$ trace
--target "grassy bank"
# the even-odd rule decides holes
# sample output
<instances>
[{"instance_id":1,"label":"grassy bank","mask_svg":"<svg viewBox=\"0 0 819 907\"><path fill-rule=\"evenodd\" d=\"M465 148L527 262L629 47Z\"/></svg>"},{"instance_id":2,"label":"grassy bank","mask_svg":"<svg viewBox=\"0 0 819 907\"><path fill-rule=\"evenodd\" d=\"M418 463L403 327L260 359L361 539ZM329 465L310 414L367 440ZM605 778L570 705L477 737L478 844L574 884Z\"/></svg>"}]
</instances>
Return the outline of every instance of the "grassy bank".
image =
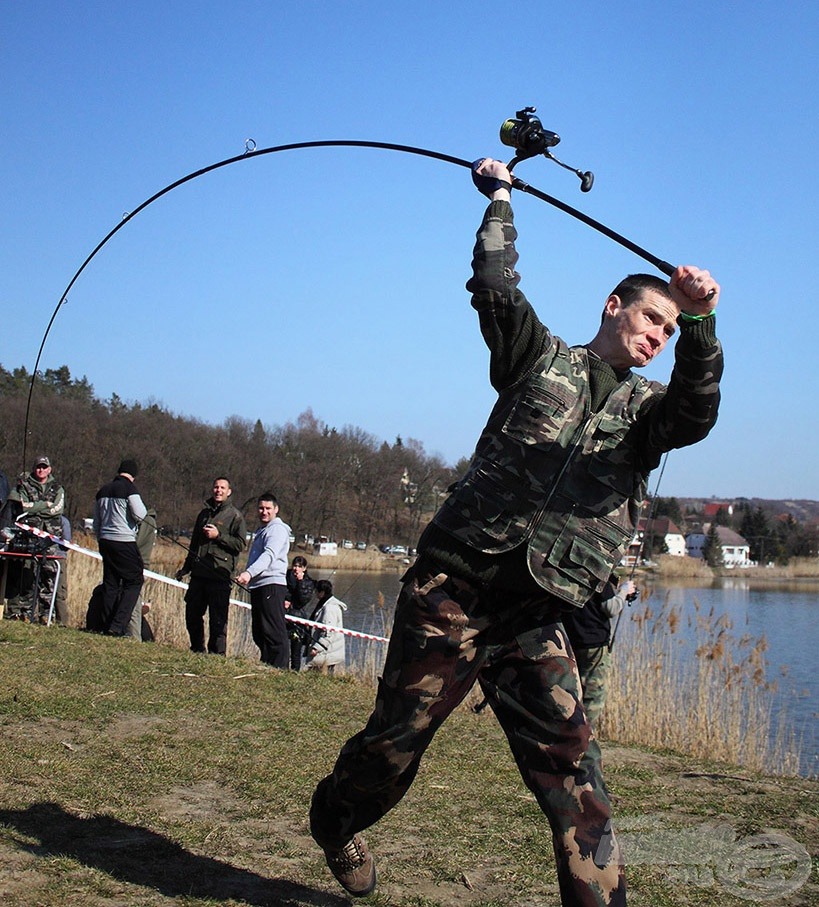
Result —
<instances>
[{"instance_id":1,"label":"grassy bank","mask_svg":"<svg viewBox=\"0 0 819 907\"><path fill-rule=\"evenodd\" d=\"M306 828L307 807L315 782L329 769L340 744L364 722L372 701L372 687L355 679L275 672L243 659L223 659L81 633L6 622L0 628L0 896L5 907L169 907L342 905L348 903L329 876ZM605 746L606 773L627 855L632 905L747 905L749 900L803 907L819 903L816 863L819 834L819 782L765 778L726 764L625 747ZM477 906L544 907L558 903L548 828L512 765L504 739L491 715L460 709L436 738L415 784L403 803L368 835L381 869L379 891L366 902L381 907ZM814 874L803 884L805 846L813 852Z\"/></svg>"},{"instance_id":2,"label":"grassy bank","mask_svg":"<svg viewBox=\"0 0 819 907\"><path fill-rule=\"evenodd\" d=\"M667 602L649 600L644 608L627 612L631 632L620 632L613 656L612 691L600 730L605 737L619 742L672 750L699 758L718 757L749 769L785 775L799 774L802 745L789 730L789 716L773 709L774 693L764 676L764 640L733 636L732 627L701 612L695 600L686 616L668 607ZM142 593L153 605L149 619L159 644L185 650L189 644L184 618L184 589L149 579ZM100 563L74 552L70 563L69 624L82 628L90 592L100 580ZM230 611L227 654L256 662L259 653L252 641L249 610L233 607ZM355 648L347 667L359 680L375 685L386 647L379 644ZM166 543L158 546L150 568L171 577L181 564L184 553L179 546ZM389 637L392 604L389 600L357 629ZM683 619L696 621L697 657L684 656L675 635ZM379 558L387 570L397 572L406 566L375 552L343 552L347 554ZM315 575L329 575L322 560L316 559ZM234 598L246 599L246 593L234 588ZM691 559L668 558L672 561L684 560L697 567Z\"/></svg>"}]
</instances>

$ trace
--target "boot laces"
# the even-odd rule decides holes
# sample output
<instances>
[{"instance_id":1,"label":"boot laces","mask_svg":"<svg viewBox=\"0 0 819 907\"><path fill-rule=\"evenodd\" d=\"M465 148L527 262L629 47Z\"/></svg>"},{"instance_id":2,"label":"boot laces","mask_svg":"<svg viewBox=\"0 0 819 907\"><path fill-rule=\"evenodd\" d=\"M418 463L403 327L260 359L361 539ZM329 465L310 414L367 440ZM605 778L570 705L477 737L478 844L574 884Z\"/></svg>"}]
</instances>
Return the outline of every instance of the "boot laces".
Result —
<instances>
[{"instance_id":1,"label":"boot laces","mask_svg":"<svg viewBox=\"0 0 819 907\"><path fill-rule=\"evenodd\" d=\"M365 861L365 856L358 837L353 837L347 844L332 856L332 861L337 867L343 871L351 871L360 867Z\"/></svg>"}]
</instances>

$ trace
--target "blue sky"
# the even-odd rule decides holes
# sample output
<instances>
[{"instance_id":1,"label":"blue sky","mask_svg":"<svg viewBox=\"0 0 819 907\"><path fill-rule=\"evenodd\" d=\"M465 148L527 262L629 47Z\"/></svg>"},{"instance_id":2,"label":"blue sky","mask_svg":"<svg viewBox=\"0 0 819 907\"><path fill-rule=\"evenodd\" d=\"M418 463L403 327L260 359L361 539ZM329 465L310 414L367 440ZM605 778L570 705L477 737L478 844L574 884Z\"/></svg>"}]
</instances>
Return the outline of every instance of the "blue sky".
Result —
<instances>
[{"instance_id":1,"label":"blue sky","mask_svg":"<svg viewBox=\"0 0 819 907\"><path fill-rule=\"evenodd\" d=\"M370 2L44 2L33 0L0 7L0 69L3 117L0 270L0 363L32 367L48 320L75 270L123 214L183 175L242 152L249 137L261 148L285 143L337 139L404 143L464 158L512 156L497 138L501 122L527 104L562 138L556 156L597 176L593 192L581 195L577 178L540 158L519 164L519 177L581 209L666 260L708 266L723 286L718 328L727 353L721 419L708 441L670 456L659 494L818 498L819 468L814 359L819 323L808 266L819 250L817 123L819 8L812 4L668 2L557 4L526 1L492 7L457 0L400 5ZM56 318L41 364L88 376L99 396L159 402L176 412L217 424L232 414L275 426L309 408L331 426L357 425L380 439L415 438L450 462L469 454L494 399L487 378L487 356L464 286L483 201L461 167L393 152L355 149L320 149L263 156L219 170L171 192L127 224L89 265ZM572 344L592 338L605 296L623 274L652 268L628 251L533 197L514 197L523 288L546 324ZM646 374L663 380L672 366L669 351Z\"/></svg>"}]
</instances>

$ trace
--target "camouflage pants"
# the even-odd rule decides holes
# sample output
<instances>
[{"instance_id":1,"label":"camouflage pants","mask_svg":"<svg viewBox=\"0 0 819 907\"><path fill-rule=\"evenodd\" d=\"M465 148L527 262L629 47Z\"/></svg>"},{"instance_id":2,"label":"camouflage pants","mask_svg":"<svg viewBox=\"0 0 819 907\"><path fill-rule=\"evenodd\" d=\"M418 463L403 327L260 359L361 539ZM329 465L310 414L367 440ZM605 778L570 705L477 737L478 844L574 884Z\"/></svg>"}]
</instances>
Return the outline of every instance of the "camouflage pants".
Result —
<instances>
[{"instance_id":1,"label":"camouflage pants","mask_svg":"<svg viewBox=\"0 0 819 907\"><path fill-rule=\"evenodd\" d=\"M576 907L626 904L624 871L611 827L609 800L600 769L600 752L580 701L579 681L572 651L556 611L538 600L477 590L459 579L418 571L418 578L405 584L399 597L393 631L373 713L364 729L343 746L333 772L318 785L311 807L311 832L321 847L340 847L355 833L375 823L402 799L415 777L422 755L440 726L478 680L504 731L523 779L533 793L551 826L562 904Z\"/></svg>"},{"instance_id":2,"label":"camouflage pants","mask_svg":"<svg viewBox=\"0 0 819 907\"><path fill-rule=\"evenodd\" d=\"M575 649L576 661L580 677L583 696L583 703L589 722L596 728L604 707L608 691L608 679L611 667L611 657L607 646L593 648Z\"/></svg>"}]
</instances>

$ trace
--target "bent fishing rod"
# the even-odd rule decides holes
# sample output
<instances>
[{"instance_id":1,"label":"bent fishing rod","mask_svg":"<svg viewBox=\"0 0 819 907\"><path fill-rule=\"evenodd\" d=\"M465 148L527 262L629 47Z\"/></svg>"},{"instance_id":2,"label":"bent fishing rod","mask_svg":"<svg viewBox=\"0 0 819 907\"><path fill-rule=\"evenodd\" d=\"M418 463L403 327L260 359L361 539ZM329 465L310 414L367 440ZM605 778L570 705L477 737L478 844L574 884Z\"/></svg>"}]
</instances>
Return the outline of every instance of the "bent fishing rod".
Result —
<instances>
[{"instance_id":1,"label":"bent fishing rod","mask_svg":"<svg viewBox=\"0 0 819 907\"><path fill-rule=\"evenodd\" d=\"M247 139L243 153L215 163L190 173L170 183L123 216L120 222L106 234L81 264L62 293L48 323L39 348L31 378L25 414L21 468L25 468L31 404L37 373L45 345L60 308L68 302L68 295L83 272L105 245L130 221L149 206L178 187L221 168L262 156L280 152L329 147L371 148L423 156L470 169L473 165L469 161L440 152L408 145L365 140L320 140L285 144L258 149L254 140ZM560 137L554 132L544 129L539 118L534 115L536 108L526 107L516 113L516 117L507 119L500 128L500 138L502 143L515 149L516 155L508 164L510 172L519 161L541 155L562 167L575 173L581 180L581 191L588 192L592 188L594 177L590 170L582 172L558 160L550 150L560 142ZM512 187L549 204L566 213L628 249L669 277L674 273L674 266L574 207L514 177Z\"/></svg>"}]
</instances>

